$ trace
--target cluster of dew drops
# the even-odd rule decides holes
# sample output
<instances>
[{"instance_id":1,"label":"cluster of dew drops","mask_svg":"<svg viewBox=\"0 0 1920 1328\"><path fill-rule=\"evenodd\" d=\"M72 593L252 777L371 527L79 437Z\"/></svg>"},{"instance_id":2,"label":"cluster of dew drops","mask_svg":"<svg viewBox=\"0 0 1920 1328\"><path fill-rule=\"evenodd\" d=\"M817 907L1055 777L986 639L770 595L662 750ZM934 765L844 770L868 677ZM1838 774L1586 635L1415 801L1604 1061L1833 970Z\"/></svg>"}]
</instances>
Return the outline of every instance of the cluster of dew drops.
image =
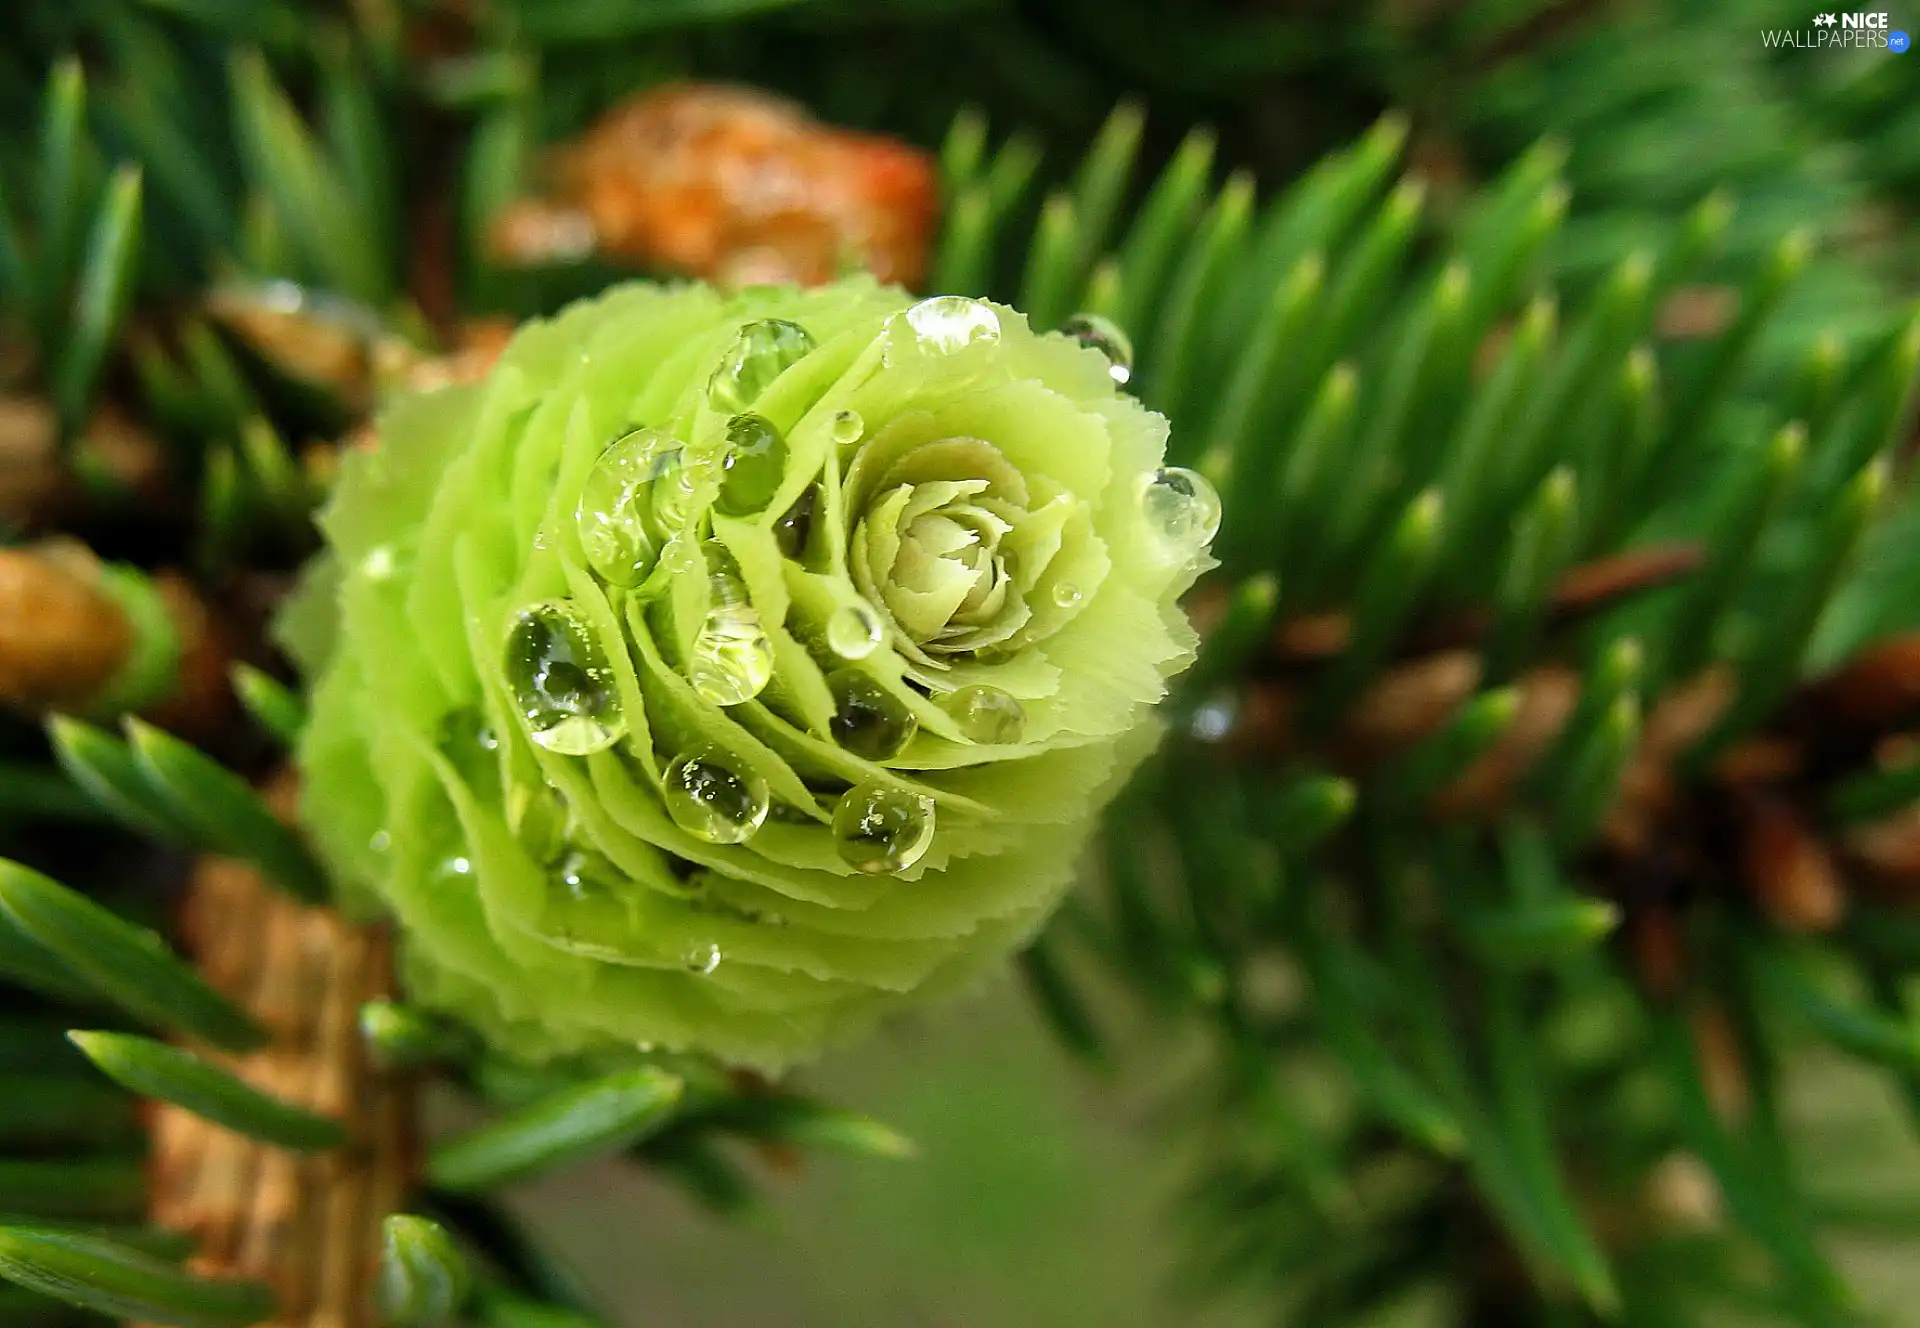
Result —
<instances>
[{"instance_id":1,"label":"cluster of dew drops","mask_svg":"<svg viewBox=\"0 0 1920 1328\"><path fill-rule=\"evenodd\" d=\"M710 602L686 666L687 681L699 696L718 707L737 706L758 696L773 676L774 650L734 560L719 540L698 540L687 508L698 484L717 477L697 474L683 443L659 429L642 428L611 441L588 473L575 515L580 543L591 570L608 586L635 590L659 568L676 575L706 565ZM534 742L556 753L585 756L610 747L628 730L598 629L573 600L550 599L527 606L516 615L505 643L505 673ZM743 325L711 376L707 399L728 418L714 509L740 518L765 511L786 477L787 443L777 426L751 409L765 388L815 347L810 333L792 321L765 319ZM819 641L836 662L825 678L835 704L831 735L842 748L870 762L899 756L916 735L919 720L897 697L855 664L884 645L885 625L870 604L851 595L825 622ZM773 807L768 782L747 764L710 744L675 755L663 773L663 800L674 822L688 834L712 844L743 844L764 826ZM900 872L922 859L934 836L934 802L894 781L869 780L841 794L830 822L841 859L864 873ZM888 322L884 352L890 365L903 356L942 357L1001 336L998 315L982 301L946 295L923 301ZM1144 475L1138 497L1150 529L1170 545L1196 551L1210 540L1219 522L1219 501L1203 477L1179 467ZM1018 700L1000 688L975 683L935 698L969 742L1000 745L1020 742L1026 717ZM1114 382L1128 382L1132 350L1120 328L1096 314L1070 318L1060 331L1106 356ZM804 546L816 496L810 489L774 525L784 553L797 558ZM835 442L851 444L866 427L856 412L845 410L830 421Z\"/></svg>"}]
</instances>

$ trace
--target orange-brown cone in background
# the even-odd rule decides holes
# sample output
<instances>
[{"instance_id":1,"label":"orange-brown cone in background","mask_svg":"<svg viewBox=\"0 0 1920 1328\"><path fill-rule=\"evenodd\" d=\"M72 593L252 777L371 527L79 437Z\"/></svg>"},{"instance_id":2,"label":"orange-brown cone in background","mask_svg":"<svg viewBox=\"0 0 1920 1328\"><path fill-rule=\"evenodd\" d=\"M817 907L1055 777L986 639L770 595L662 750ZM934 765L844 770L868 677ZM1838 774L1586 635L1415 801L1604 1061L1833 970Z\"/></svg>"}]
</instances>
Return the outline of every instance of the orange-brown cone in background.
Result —
<instances>
[{"instance_id":1,"label":"orange-brown cone in background","mask_svg":"<svg viewBox=\"0 0 1920 1328\"><path fill-rule=\"evenodd\" d=\"M84 547L50 543L36 548L0 549L0 699L31 709L85 709L105 688L127 660L133 648L133 627L115 598L99 584L98 569Z\"/></svg>"},{"instance_id":2,"label":"orange-brown cone in background","mask_svg":"<svg viewBox=\"0 0 1920 1328\"><path fill-rule=\"evenodd\" d=\"M1836 928L1845 912L1846 896L1843 878L1825 842L1786 799L1757 790L1742 794L1734 803L1739 821L1741 863L1745 878L1763 912L1784 931L1822 934Z\"/></svg>"},{"instance_id":3,"label":"orange-brown cone in background","mask_svg":"<svg viewBox=\"0 0 1920 1328\"><path fill-rule=\"evenodd\" d=\"M848 266L865 268L884 281L914 286L921 280L939 203L936 170L928 154L896 140L822 125L795 104L749 88L688 83L652 88L613 109L579 139L557 150L549 164L550 196L513 204L499 217L491 237L497 256L527 264L593 255L692 274L727 286L787 282L809 285L827 282Z\"/></svg>"},{"instance_id":4,"label":"orange-brown cone in background","mask_svg":"<svg viewBox=\"0 0 1920 1328\"><path fill-rule=\"evenodd\" d=\"M0 550L0 704L32 712L87 713L102 705L140 646L137 624L105 582L102 566L89 548L72 540L49 540L36 545ZM133 704L162 726L187 734L213 729L228 713L232 701L226 674L232 657L220 626L185 577L163 571L152 578L152 588L165 613L164 630L173 634L178 663L165 693Z\"/></svg>"}]
</instances>

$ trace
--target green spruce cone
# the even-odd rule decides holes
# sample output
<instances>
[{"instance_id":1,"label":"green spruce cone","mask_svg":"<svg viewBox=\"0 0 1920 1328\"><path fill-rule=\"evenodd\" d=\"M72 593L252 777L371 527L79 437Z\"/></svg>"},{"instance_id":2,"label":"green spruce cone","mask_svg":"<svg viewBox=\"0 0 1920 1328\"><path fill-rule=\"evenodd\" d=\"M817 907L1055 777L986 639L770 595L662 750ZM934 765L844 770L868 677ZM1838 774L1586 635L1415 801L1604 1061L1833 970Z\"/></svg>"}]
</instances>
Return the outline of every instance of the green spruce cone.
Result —
<instances>
[{"instance_id":1,"label":"green spruce cone","mask_svg":"<svg viewBox=\"0 0 1920 1328\"><path fill-rule=\"evenodd\" d=\"M958 988L1033 934L1060 896L1099 808L1154 744L1150 710L1196 644L1176 600L1205 567L1219 506L1198 475L1161 469L1166 422L1116 389L1114 366L1081 338L1035 333L1016 311L954 296L920 302L862 279L815 291L627 285L521 331L486 381L399 401L382 420L378 449L350 457L323 523L331 548L288 613L284 635L316 684L300 754L309 824L348 895L398 918L411 999L469 1020L510 1054L533 1059L656 1045L776 1070L906 1004Z\"/></svg>"}]
</instances>

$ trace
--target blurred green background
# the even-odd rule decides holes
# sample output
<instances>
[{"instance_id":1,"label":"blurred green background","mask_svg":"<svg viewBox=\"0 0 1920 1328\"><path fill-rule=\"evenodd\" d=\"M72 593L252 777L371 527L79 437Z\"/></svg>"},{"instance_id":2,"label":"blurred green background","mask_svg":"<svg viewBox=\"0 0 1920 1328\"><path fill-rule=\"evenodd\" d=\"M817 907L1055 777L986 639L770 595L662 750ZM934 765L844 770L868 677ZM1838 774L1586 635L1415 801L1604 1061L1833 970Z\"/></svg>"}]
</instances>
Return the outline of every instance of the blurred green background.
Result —
<instances>
[{"instance_id":1,"label":"blurred green background","mask_svg":"<svg viewBox=\"0 0 1920 1328\"><path fill-rule=\"evenodd\" d=\"M525 1208L554 1233L612 1307L628 1307L621 1323L679 1328L738 1325L1060 1328L1136 1328L1175 1323L1230 1328L1259 1321L1250 1315L1173 1303L1167 1293L1175 1255L1161 1221L1183 1175L1179 1155L1155 1148L1157 1104L1184 1069L1179 1047L1163 1047L1157 1084L1130 1073L1123 1083L1101 1082L1064 1058L1017 988L1003 982L955 1008L900 1024L806 1077L822 1095L860 1106L915 1138L920 1156L894 1164L810 1152L797 1175L775 1179L757 1213L738 1223L715 1217L648 1173L620 1167L562 1176L524 1192Z\"/></svg>"},{"instance_id":2,"label":"blurred green background","mask_svg":"<svg viewBox=\"0 0 1920 1328\"><path fill-rule=\"evenodd\" d=\"M520 1191L520 1209L554 1235L624 1327L638 1328L1245 1328L1274 1321L1253 1302L1221 1304L1184 1295L1175 1281L1177 1228L1165 1221L1189 1167L1178 1150L1192 1137L1167 1119L1194 1054L1150 1029L1132 1066L1156 1069L1104 1082L1065 1057L1017 988L1004 981L956 1007L896 1025L874 1041L824 1062L806 1081L826 1096L856 1104L912 1135L921 1150L916 1160L888 1163L811 1153L798 1176L775 1178L758 1212L737 1223L713 1216L648 1172L615 1166L563 1175ZM1909 1213L1909 1235L1920 1234L1920 1150L1878 1075L1823 1055L1801 1065L1786 1103L1816 1191L1874 1200L1878 1222ZM1920 1261L1909 1238L1842 1238L1835 1251L1879 1323L1920 1326ZM1379 1328L1414 1328L1432 1321L1431 1305L1415 1301L1378 1320ZM1725 1328L1770 1322L1726 1317Z\"/></svg>"}]
</instances>

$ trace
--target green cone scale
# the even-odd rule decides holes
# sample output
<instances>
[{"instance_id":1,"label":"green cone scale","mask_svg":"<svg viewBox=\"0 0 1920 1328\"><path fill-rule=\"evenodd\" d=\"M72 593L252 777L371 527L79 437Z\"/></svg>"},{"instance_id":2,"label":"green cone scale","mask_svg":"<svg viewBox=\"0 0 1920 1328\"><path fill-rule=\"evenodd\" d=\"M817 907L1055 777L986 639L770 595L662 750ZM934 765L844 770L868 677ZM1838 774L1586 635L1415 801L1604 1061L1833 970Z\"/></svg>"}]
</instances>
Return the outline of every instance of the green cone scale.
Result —
<instances>
[{"instance_id":1,"label":"green cone scale","mask_svg":"<svg viewBox=\"0 0 1920 1328\"><path fill-rule=\"evenodd\" d=\"M330 546L283 619L283 635L313 677L313 707L299 747L309 822L350 900L398 918L411 999L469 1020L507 1053L531 1059L659 1046L776 1070L904 1005L959 988L1034 932L1065 888L1097 811L1156 741L1150 710L1196 645L1177 600L1205 567L1219 507L1199 476L1161 469L1167 425L1118 389L1103 353L1000 306L953 296L923 301L859 278L815 291L626 285L522 330L485 381L397 401L381 421L379 446L349 458L322 524Z\"/></svg>"}]
</instances>

